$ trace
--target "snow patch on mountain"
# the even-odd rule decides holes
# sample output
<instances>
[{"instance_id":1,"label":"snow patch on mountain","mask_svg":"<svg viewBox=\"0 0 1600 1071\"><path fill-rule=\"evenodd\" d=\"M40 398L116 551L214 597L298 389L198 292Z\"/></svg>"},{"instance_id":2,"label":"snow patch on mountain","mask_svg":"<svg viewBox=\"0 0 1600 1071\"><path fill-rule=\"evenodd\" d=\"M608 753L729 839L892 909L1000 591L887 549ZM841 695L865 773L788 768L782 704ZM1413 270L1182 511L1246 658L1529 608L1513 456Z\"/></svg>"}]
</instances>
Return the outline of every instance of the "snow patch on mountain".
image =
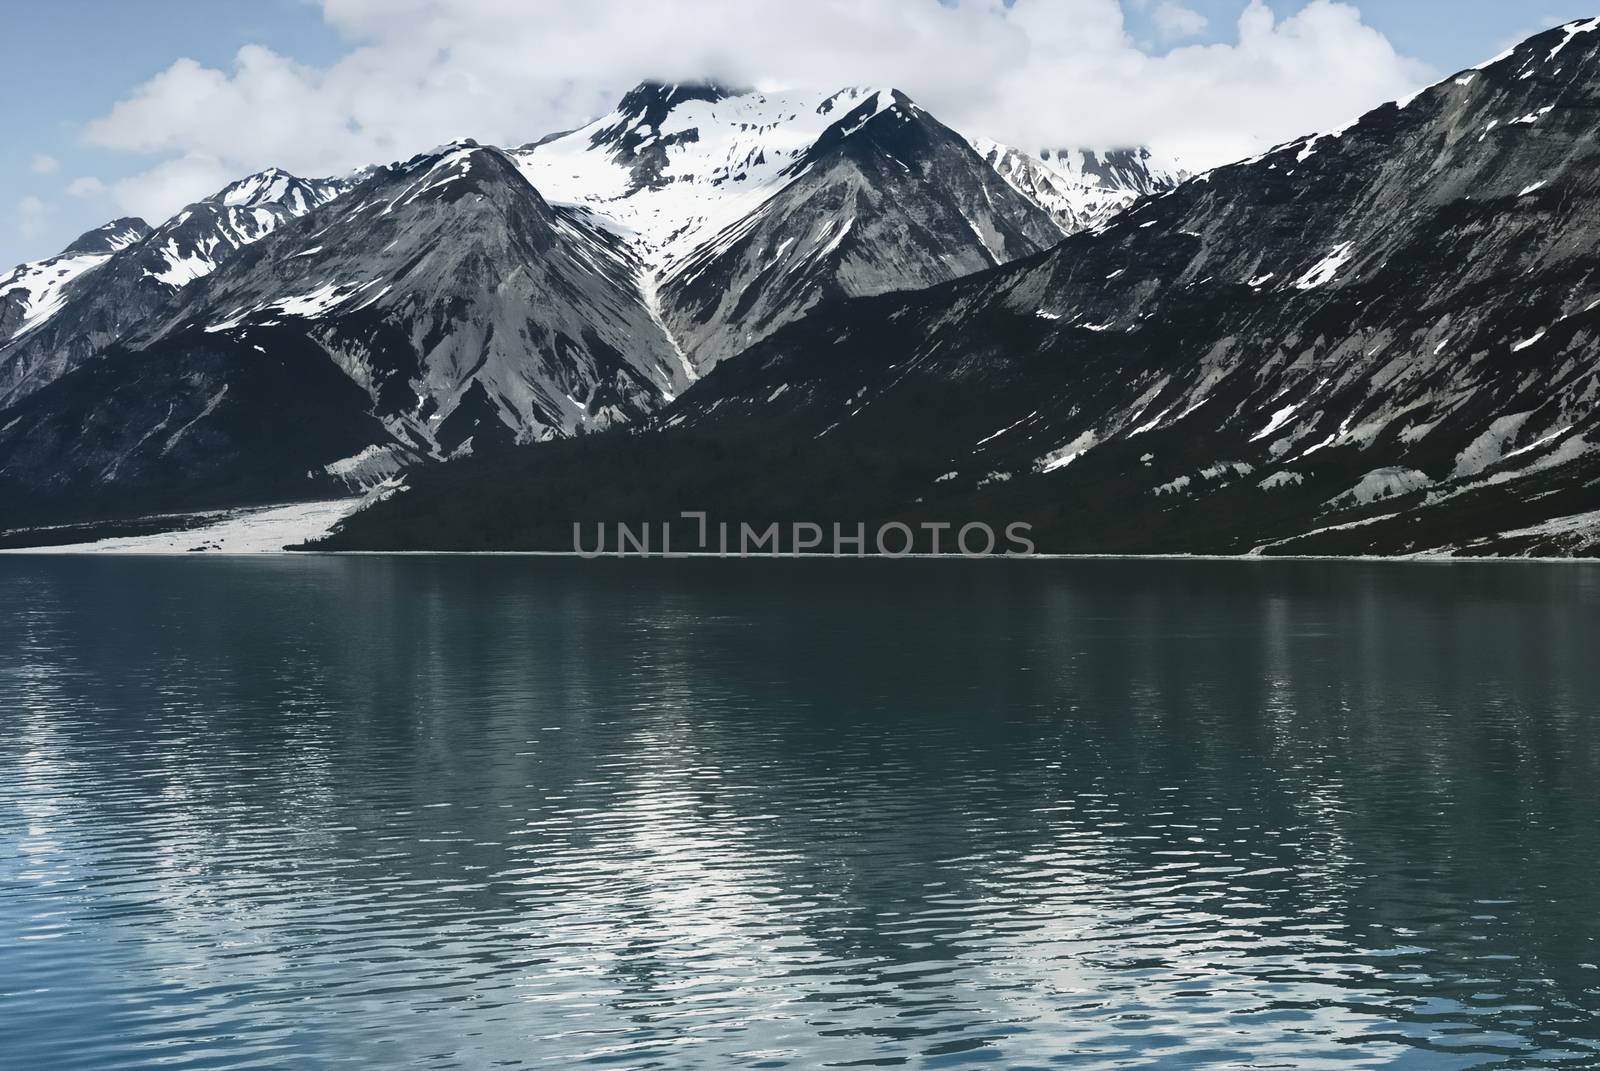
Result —
<instances>
[{"instance_id":1,"label":"snow patch on mountain","mask_svg":"<svg viewBox=\"0 0 1600 1071\"><path fill-rule=\"evenodd\" d=\"M1296 289L1304 291L1318 289L1332 281L1351 257L1352 243L1346 242L1337 246L1293 284Z\"/></svg>"},{"instance_id":2,"label":"snow patch on mountain","mask_svg":"<svg viewBox=\"0 0 1600 1071\"><path fill-rule=\"evenodd\" d=\"M1036 470L1043 473L1051 473L1067 467L1087 453L1100 441L1095 431L1090 430L1084 432L1072 441L1038 459L1035 463Z\"/></svg>"},{"instance_id":3,"label":"snow patch on mountain","mask_svg":"<svg viewBox=\"0 0 1600 1071\"><path fill-rule=\"evenodd\" d=\"M302 216L349 190L356 178L304 180L275 168L237 181L206 200L188 207L156 230L146 242L158 255L154 268L146 268L145 275L176 289L212 274L220 264L238 250L259 241L276 231L285 222Z\"/></svg>"},{"instance_id":4,"label":"snow patch on mountain","mask_svg":"<svg viewBox=\"0 0 1600 1071\"><path fill-rule=\"evenodd\" d=\"M270 169L244 178L227 186L208 200L227 207L248 208L277 205L298 217L348 191L363 174L359 172L341 179L304 179L277 168Z\"/></svg>"},{"instance_id":5,"label":"snow patch on mountain","mask_svg":"<svg viewBox=\"0 0 1600 1071\"><path fill-rule=\"evenodd\" d=\"M66 289L82 275L104 264L110 258L111 252L59 257L23 265L0 277L0 302L15 301L19 309L15 327L0 337L0 342L28 331L47 320L59 310L64 302Z\"/></svg>"},{"instance_id":6,"label":"snow patch on mountain","mask_svg":"<svg viewBox=\"0 0 1600 1071\"><path fill-rule=\"evenodd\" d=\"M0 345L43 324L62 308L73 284L108 261L113 255L143 240L151 230L141 219L123 218L87 232L60 254L44 260L21 265L0 276Z\"/></svg>"}]
</instances>

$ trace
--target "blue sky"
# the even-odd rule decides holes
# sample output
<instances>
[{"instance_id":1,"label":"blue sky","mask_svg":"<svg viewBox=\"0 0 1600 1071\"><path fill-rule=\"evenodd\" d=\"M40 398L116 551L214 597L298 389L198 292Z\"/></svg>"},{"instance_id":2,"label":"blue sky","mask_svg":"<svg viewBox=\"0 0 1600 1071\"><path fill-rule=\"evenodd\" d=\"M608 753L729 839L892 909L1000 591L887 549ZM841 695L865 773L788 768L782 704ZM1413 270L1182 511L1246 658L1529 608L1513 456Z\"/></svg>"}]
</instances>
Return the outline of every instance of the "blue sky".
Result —
<instances>
[{"instance_id":1,"label":"blue sky","mask_svg":"<svg viewBox=\"0 0 1600 1071\"><path fill-rule=\"evenodd\" d=\"M1371 26L1383 32L1401 52L1424 60L1443 75L1474 65L1533 33L1581 18L1600 15L1600 0L1434 0L1351 0ZM1241 5L1237 0L1189 0L1189 6L1210 17L1213 30L1225 30ZM1284 16L1304 5L1296 0L1271 0L1271 7ZM1130 10L1130 21L1148 27L1148 17Z\"/></svg>"},{"instance_id":2,"label":"blue sky","mask_svg":"<svg viewBox=\"0 0 1600 1071\"><path fill-rule=\"evenodd\" d=\"M649 60L648 44L587 79L568 70L562 84L583 83L538 107L502 108L497 99L531 92L518 72L496 92L493 61L470 18L451 15L482 0L322 0L337 8L332 25L317 0L58 0L52 4L8 4L0 46L0 88L9 104L3 120L9 150L0 163L0 267L53 253L82 231L124 211L150 206L161 212L235 169L280 162L337 170L361 161L361 151L398 156L432 145L439 130L493 139L525 139L597 110ZM380 123L367 111L353 112L347 125L370 127L364 139L340 144L337 110L360 86L322 104L314 89L294 98L307 117L335 118L299 144L292 131L263 134L259 157L251 151L251 96L232 103L233 142L184 115L206 112L215 102L203 83L183 82L145 112L87 143L86 130L142 84L184 57L228 75L242 46L262 45L314 82L360 44L377 45L380 56L412 57L415 44L389 23L424 23L424 17L443 17L445 47L474 61L453 71L445 58L426 82L393 89L397 110L426 111L463 78L486 81L439 115L419 118L414 130L391 114ZM1600 0L1353 0L1366 26L1384 35L1397 53L1427 66L1408 69L1413 79L1470 66L1536 30L1600 12ZM1237 42L1243 0L1122 0L1128 32L1142 52L1158 57L1177 45ZM525 28L534 51L563 44L549 29L553 3L572 14L606 7L593 1L529 0L541 20ZM1195 30L1180 42L1161 35L1155 13L1162 3L1182 3ZM169 179L152 171L179 158L205 161L172 181L169 200L153 192ZM966 127L985 118L947 114L972 88L956 83L934 111ZM1338 89L1344 96L1331 108L1369 106L1359 82ZM1280 19L1305 9L1308 0L1265 0ZM1381 99L1399 73L1374 73L1370 92ZM805 48L827 50L825 38L796 44L796 63L812 62ZM1278 129L1291 118L1251 133L1264 138L1299 133L1301 128ZM689 0L661 0L654 9L676 8L679 22ZM992 114L1009 120L1017 107L996 99ZM1031 4L1107 3L1111 0L1022 0ZM1307 71L1305 93L1315 103L1317 72ZM1325 117L1309 108L1304 128L1315 129ZM1128 121L1135 135L1150 123L1134 112ZM860 72L865 61L855 53L846 69ZM857 0L903 5L931 0ZM781 42L750 45L755 56ZM636 9L617 8L626 26ZM541 52L527 66L551 63ZM163 140L162 124L180 132ZM640 36L664 32L641 26ZM571 52L593 47L574 41Z\"/></svg>"},{"instance_id":3,"label":"blue sky","mask_svg":"<svg viewBox=\"0 0 1600 1071\"><path fill-rule=\"evenodd\" d=\"M225 66L242 45L261 41L311 63L331 62L346 47L311 4L298 0L161 0L138 4L121 0L57 0L53 3L9 4L0 25L0 98L10 103L0 121L9 150L0 160L0 272L15 263L52 254L85 230L104 222L99 205L74 203L61 192L74 178L89 175L107 180L134 172L149 162L141 156L101 151L81 144L82 124L104 113L122 95L182 56ZM17 205L31 195L51 206L45 232L24 234L17 218Z\"/></svg>"}]
</instances>

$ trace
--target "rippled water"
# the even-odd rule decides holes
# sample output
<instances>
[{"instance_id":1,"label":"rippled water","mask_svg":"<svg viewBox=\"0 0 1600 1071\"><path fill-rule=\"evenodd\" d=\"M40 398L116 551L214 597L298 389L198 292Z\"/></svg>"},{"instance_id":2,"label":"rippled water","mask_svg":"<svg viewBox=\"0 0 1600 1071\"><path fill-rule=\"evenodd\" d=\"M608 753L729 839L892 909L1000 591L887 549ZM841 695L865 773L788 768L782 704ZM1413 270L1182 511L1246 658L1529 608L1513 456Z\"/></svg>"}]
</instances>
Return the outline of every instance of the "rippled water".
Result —
<instances>
[{"instance_id":1,"label":"rippled water","mask_svg":"<svg viewBox=\"0 0 1600 1071\"><path fill-rule=\"evenodd\" d=\"M1152 563L753 563L298 558L259 560L0 559L0 1060L3 1068L599 1066L685 1068L849 1066L1431 1068L1600 1067L1600 571L1586 567Z\"/></svg>"}]
</instances>

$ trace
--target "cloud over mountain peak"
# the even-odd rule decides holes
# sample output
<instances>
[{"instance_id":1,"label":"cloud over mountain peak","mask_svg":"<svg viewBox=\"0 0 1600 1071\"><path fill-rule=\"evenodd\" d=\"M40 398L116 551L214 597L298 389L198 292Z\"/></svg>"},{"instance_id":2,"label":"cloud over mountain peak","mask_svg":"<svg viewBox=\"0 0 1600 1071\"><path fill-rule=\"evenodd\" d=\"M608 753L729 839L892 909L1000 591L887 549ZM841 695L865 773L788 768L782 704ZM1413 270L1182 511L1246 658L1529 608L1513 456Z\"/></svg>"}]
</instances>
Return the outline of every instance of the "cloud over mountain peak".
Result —
<instances>
[{"instance_id":1,"label":"cloud over mountain peak","mask_svg":"<svg viewBox=\"0 0 1600 1071\"><path fill-rule=\"evenodd\" d=\"M605 113L625 87L648 79L781 88L895 84L955 126L1023 145L1145 144L1203 167L1250 154L1311 127L1341 125L1370 106L1417 89L1430 72L1400 54L1348 4L1316 0L1281 20L1260 0L1250 0L1227 43L1185 45L1166 51L1136 43L1119 0L954 0L891 0L799 6L780 0L703 0L690 20L676 7L601 0L583 4L481 0L322 0L324 18L352 44L347 54L327 67L308 66L261 46L245 46L227 71L182 59L132 91L84 131L92 145L161 157L153 169L111 186L117 209L157 217L215 188L220 177L279 164L299 173L329 174L466 135L501 144L517 144ZM1173 41L1197 31L1188 9L1166 4Z\"/></svg>"}]
</instances>

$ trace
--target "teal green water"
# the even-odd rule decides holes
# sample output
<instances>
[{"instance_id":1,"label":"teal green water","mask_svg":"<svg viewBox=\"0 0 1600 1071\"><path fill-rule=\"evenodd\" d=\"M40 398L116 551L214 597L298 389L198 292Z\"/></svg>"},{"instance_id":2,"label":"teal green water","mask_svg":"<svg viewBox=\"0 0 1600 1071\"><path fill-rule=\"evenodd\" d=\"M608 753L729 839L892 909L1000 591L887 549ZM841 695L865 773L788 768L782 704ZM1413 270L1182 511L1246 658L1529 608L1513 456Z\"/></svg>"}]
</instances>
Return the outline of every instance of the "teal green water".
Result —
<instances>
[{"instance_id":1,"label":"teal green water","mask_svg":"<svg viewBox=\"0 0 1600 1071\"><path fill-rule=\"evenodd\" d=\"M0 1068L760 1068L876 1065L1104 1068L1600 1068L1600 568L1533 566L1084 562L584 562L554 559L0 559Z\"/></svg>"}]
</instances>

